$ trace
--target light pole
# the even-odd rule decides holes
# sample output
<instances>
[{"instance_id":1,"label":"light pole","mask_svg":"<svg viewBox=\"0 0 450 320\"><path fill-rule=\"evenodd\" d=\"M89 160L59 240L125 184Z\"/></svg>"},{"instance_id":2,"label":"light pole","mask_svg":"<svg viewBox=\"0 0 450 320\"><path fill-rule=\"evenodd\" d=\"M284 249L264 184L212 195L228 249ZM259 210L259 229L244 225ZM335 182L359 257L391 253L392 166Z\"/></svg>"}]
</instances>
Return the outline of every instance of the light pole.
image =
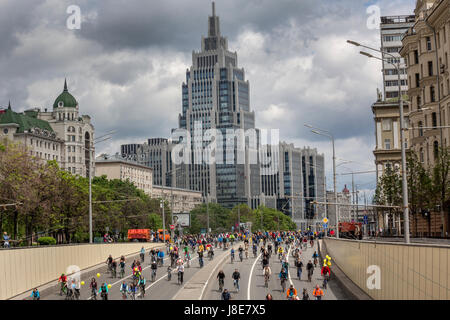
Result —
<instances>
[{"instance_id":1,"label":"light pole","mask_svg":"<svg viewBox=\"0 0 450 320\"><path fill-rule=\"evenodd\" d=\"M335 143L334 136L328 131L322 129L316 128L308 124L305 124L306 127L311 128L312 128L311 132L312 132L319 135L325 136L331 139L332 143L333 155L333 183L334 187L335 207L336 231L336 238L339 238L339 224L338 203L337 195L336 182L336 164L335 147Z\"/></svg>"},{"instance_id":2,"label":"light pole","mask_svg":"<svg viewBox=\"0 0 450 320\"><path fill-rule=\"evenodd\" d=\"M174 224L173 215L173 181L171 180L172 181L171 192L171 222L172 226ZM179 167L172 170L166 172L166 175L170 173L176 172L178 170L182 168L180 167ZM165 198L164 189L164 182L162 185L162 196L163 200ZM171 229L171 241L173 241L174 235L174 229ZM165 230L164 226L165 226L164 216L163 219L163 229ZM164 207L163 209L163 216L164 214ZM164 242L165 240L165 234L164 236ZM175 178L176 180L176 177Z\"/></svg>"},{"instance_id":3,"label":"light pole","mask_svg":"<svg viewBox=\"0 0 450 320\"><path fill-rule=\"evenodd\" d=\"M400 58L393 56L393 55L383 51L363 45L353 41L347 40L347 42L351 44L356 46L360 46L380 53L388 55L398 60L397 64L396 64L385 59L373 56L373 55L363 51L360 51L360 54L370 58L376 59L389 64L393 66L397 70L398 76L399 113L400 121L400 134L401 150L402 172L402 186L403 208L404 221L405 241L406 243L410 243L409 224L408 190L407 181L406 173L407 175L406 164L406 150L404 140L404 119L403 100L401 88L400 65Z\"/></svg>"}]
</instances>

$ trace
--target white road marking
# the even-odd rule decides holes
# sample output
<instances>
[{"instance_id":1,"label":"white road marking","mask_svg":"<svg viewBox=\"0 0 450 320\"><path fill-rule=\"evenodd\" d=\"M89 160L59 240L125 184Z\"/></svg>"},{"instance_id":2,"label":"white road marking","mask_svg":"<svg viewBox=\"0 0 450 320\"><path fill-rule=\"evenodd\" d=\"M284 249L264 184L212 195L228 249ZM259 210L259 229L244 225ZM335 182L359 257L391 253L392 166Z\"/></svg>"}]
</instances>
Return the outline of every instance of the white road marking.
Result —
<instances>
[{"instance_id":1,"label":"white road marking","mask_svg":"<svg viewBox=\"0 0 450 320\"><path fill-rule=\"evenodd\" d=\"M204 285L202 289L201 294L199 298L199 300L202 300L204 292L208 284L210 279L215 272L215 271L219 265L221 265L223 261L226 258L231 254L231 251L228 252L220 261L213 270Z\"/></svg>"},{"instance_id":2,"label":"white road marking","mask_svg":"<svg viewBox=\"0 0 450 320\"><path fill-rule=\"evenodd\" d=\"M251 296L250 294L251 288L252 274L255 266L259 259L262 254L263 253L260 253L253 264L251 269L249 278L248 287L247 296L247 300L251 300Z\"/></svg>"}]
</instances>

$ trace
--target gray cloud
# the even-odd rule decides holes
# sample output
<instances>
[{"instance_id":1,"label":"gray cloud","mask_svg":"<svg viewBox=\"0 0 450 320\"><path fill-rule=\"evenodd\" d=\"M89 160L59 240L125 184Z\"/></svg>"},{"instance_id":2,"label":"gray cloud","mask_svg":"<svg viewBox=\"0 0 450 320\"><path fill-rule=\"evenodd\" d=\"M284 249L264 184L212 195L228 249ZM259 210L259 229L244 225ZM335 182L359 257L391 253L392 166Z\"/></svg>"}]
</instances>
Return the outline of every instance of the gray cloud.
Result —
<instances>
[{"instance_id":1,"label":"gray cloud","mask_svg":"<svg viewBox=\"0 0 450 320\"><path fill-rule=\"evenodd\" d=\"M103 1L81 0L5 0L0 3L0 71L0 106L11 100L15 109L20 110L31 107L51 108L56 97L61 91L64 77L68 77L69 89L79 101L82 113L91 115L98 135L116 128L117 133L112 141L98 146L98 152L118 152L120 143L141 142L152 136L168 137L172 128L177 127L178 114L181 110L181 84L185 79L185 71L191 64L191 50L199 50L201 37L207 33L207 16L211 14L210 0L168 0L152 1L130 0ZM412 14L414 3L410 0L381 0L377 2L354 0L218 0L216 4L216 12L221 18L221 33L228 37L230 50L238 52L240 66L245 68L251 91L251 108L256 111L257 127L281 128L281 138L299 144L315 146L330 159L330 144L325 138L312 134L302 124L306 122L328 129L336 135L339 156L373 164L374 127L370 105L376 99L375 90L382 85L380 65L359 55L357 48L349 47L344 41L349 38L364 42L375 47L379 47L379 30L369 30L366 26L368 5L378 3L383 15ZM67 18L66 8L72 4L80 5L84 20L81 30L69 30L64 26ZM361 184L374 184L374 177L361 177ZM338 185L348 183L348 178L341 178ZM331 172L330 161L327 161L327 173Z\"/></svg>"}]
</instances>

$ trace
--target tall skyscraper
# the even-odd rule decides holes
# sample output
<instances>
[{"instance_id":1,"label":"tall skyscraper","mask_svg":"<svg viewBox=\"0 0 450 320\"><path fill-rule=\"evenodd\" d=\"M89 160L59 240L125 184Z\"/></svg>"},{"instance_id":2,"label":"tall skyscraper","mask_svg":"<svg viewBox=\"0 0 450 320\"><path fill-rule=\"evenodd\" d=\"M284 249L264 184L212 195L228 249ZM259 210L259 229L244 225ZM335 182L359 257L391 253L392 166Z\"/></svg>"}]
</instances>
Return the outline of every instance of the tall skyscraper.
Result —
<instances>
[{"instance_id":1,"label":"tall skyscraper","mask_svg":"<svg viewBox=\"0 0 450 320\"><path fill-rule=\"evenodd\" d=\"M203 196L207 196L228 208L240 203L250 204L250 198L260 194L259 163L250 161L251 154L250 147L258 145L259 131L255 129L255 113L250 110L249 83L245 78L245 70L238 67L237 53L229 51L227 38L221 36L219 18L215 13L215 5L213 1L212 6L212 14L208 20L208 37L202 37L201 51L192 53L192 65L186 72L186 81L182 85L182 111L179 117L179 128L188 131L191 137L190 159L183 169L186 188L203 191ZM210 163L208 158L203 151L210 143L203 138L215 129L223 135L217 138L216 144L221 145L215 152L216 162ZM245 146L241 155L238 146L240 137L228 135L232 130L237 133L240 128L250 134L245 140ZM223 157L223 161L216 160ZM240 159L240 154L244 160Z\"/></svg>"},{"instance_id":2,"label":"tall skyscraper","mask_svg":"<svg viewBox=\"0 0 450 320\"><path fill-rule=\"evenodd\" d=\"M389 16L381 17L380 31L381 33L381 51L383 51L382 58L395 63L400 59L401 89L403 95L407 94L408 86L405 61L400 55L399 53L402 46L402 37L408 29L414 25L415 19L415 15L404 15L402 16ZM396 68L389 63L383 62L382 70L383 74L383 84L385 101L394 98L398 98L398 74Z\"/></svg>"}]
</instances>

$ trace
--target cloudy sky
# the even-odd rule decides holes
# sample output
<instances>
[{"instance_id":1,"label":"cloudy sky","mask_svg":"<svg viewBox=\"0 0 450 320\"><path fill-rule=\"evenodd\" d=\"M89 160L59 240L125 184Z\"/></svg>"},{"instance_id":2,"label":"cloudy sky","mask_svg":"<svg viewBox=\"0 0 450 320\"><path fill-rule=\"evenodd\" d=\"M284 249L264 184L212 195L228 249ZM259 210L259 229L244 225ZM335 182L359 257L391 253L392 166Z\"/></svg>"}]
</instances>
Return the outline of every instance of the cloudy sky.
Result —
<instances>
[{"instance_id":1,"label":"cloudy sky","mask_svg":"<svg viewBox=\"0 0 450 320\"><path fill-rule=\"evenodd\" d=\"M186 68L191 67L191 51L200 49L201 36L207 34L207 18L211 13L211 0L1 0L0 5L0 106L6 106L10 99L14 110L19 111L34 107L51 109L55 99L63 89L64 78L67 77L69 90L79 102L81 113L91 115L98 136L110 130L118 130L113 139L98 145L97 152L117 153L123 143L141 143L150 137L168 137L172 128L176 128L178 115L181 110L181 85L185 78ZM309 146L326 155L327 188L332 190L331 142L326 138L312 134L303 124L308 123L330 131L335 135L337 158L354 162L338 166L338 172L375 170L373 152L375 142L373 118L370 106L376 99L376 88L382 88L381 64L358 54L358 48L348 45L345 40L352 39L376 47L380 46L379 30L371 27L373 16L367 9L377 5L382 15L413 14L415 0L216 0L216 14L220 16L222 34L228 37L230 50L238 52L238 64L245 69L250 85L251 108L256 112L257 128L280 128L281 139L295 143L297 147ZM67 9L71 4L81 8L82 21L80 30L67 29ZM354 176L359 189L369 191L375 187L375 174ZM351 176L338 176L338 188L351 184Z\"/></svg>"}]
</instances>

